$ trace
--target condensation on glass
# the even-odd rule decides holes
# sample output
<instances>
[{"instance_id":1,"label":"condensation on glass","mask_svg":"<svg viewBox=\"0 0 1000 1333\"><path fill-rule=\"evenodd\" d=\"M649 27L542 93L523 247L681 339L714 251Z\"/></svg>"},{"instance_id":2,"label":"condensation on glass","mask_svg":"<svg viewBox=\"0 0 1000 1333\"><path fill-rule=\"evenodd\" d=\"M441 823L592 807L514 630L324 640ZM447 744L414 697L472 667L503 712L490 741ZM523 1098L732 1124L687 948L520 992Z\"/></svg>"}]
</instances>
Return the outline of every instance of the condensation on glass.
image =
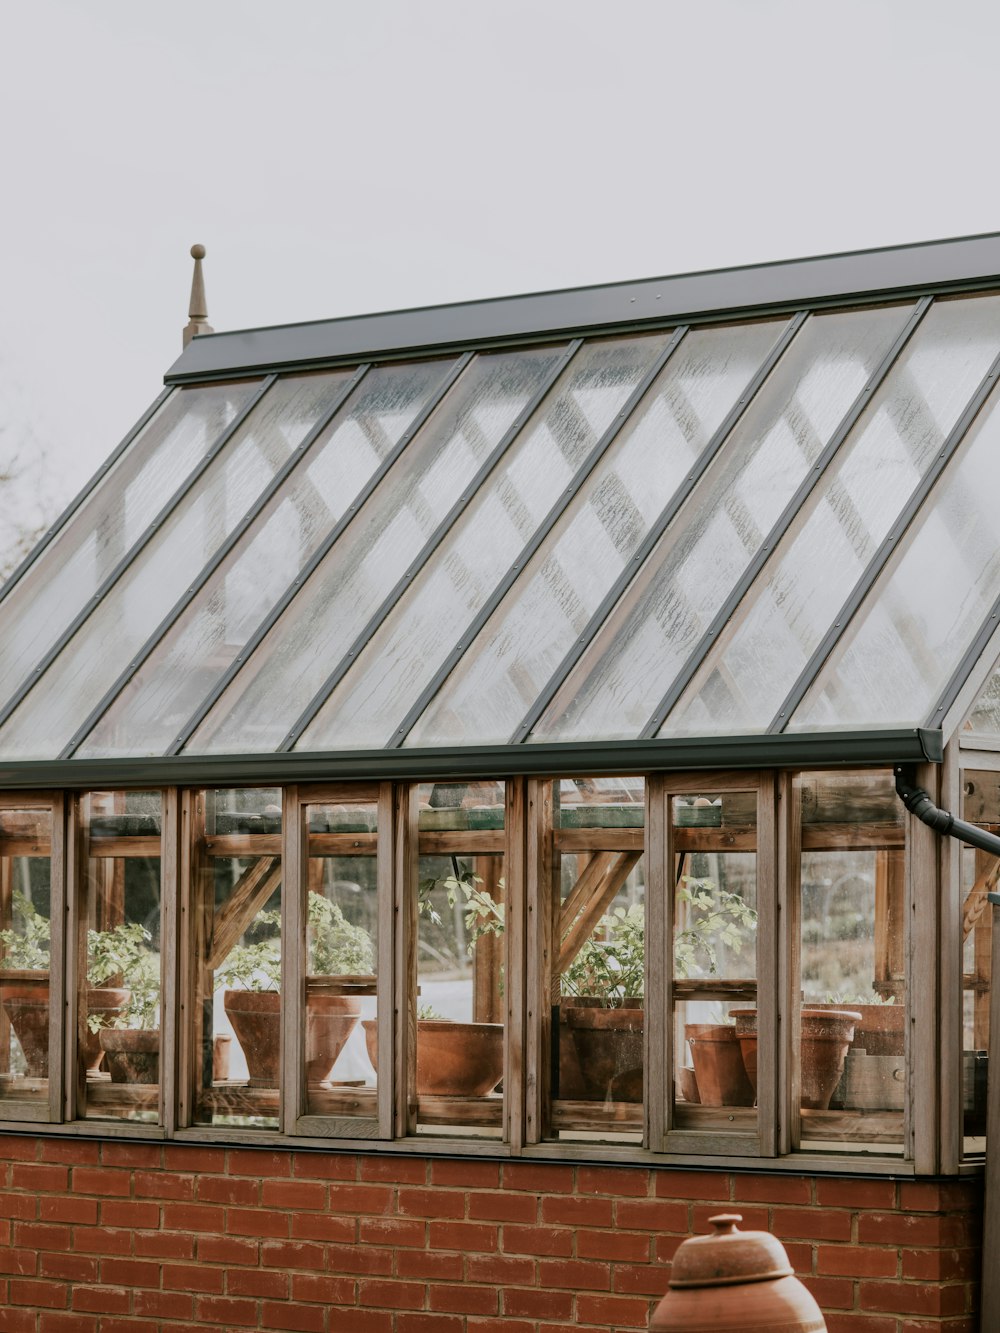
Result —
<instances>
[{"instance_id":1,"label":"condensation on glass","mask_svg":"<svg viewBox=\"0 0 1000 1333\"><path fill-rule=\"evenodd\" d=\"M276 788L198 790L186 795L185 821L190 829L187 971L180 981L185 994L186 1030L182 1035L182 1092L191 1094L184 1118L194 1125L225 1126L243 1130L276 1129L280 1124L280 1098L282 947L281 916L282 882L282 827L281 790Z\"/></svg>"},{"instance_id":2,"label":"condensation on glass","mask_svg":"<svg viewBox=\"0 0 1000 1333\"><path fill-rule=\"evenodd\" d=\"M364 648L348 674L298 740L296 749L379 747L396 738L394 731L543 520L574 480L574 474L607 431L667 340L664 334L636 339L594 341L579 350L525 428L516 437L399 605Z\"/></svg>"},{"instance_id":3,"label":"condensation on glass","mask_svg":"<svg viewBox=\"0 0 1000 1333\"><path fill-rule=\"evenodd\" d=\"M993 667L985 684L963 723L962 732L989 736L1000 735L1000 662Z\"/></svg>"},{"instance_id":4,"label":"condensation on glass","mask_svg":"<svg viewBox=\"0 0 1000 1333\"><path fill-rule=\"evenodd\" d=\"M0 807L0 1118L28 1118L39 1113L46 1119L49 1098L51 930L54 904L52 855L53 809L27 802Z\"/></svg>"},{"instance_id":5,"label":"condensation on glass","mask_svg":"<svg viewBox=\"0 0 1000 1333\"><path fill-rule=\"evenodd\" d=\"M987 1111L986 1103L993 954L992 933L995 913L986 896L996 890L1000 871L1000 859L963 843L961 854L960 931L962 966L962 1065L960 1091L963 1157L981 1158L986 1149ZM1000 832L1000 773L967 770L963 772L962 818L995 834Z\"/></svg>"},{"instance_id":6,"label":"condensation on glass","mask_svg":"<svg viewBox=\"0 0 1000 1333\"><path fill-rule=\"evenodd\" d=\"M329 374L288 377L272 386L188 493L85 621L0 732L0 746L8 756L53 757L59 753L144 642L292 456L306 434L334 404L348 378L347 370Z\"/></svg>"},{"instance_id":7,"label":"condensation on glass","mask_svg":"<svg viewBox=\"0 0 1000 1333\"><path fill-rule=\"evenodd\" d=\"M257 380L177 390L168 398L3 602L4 633L0 638L0 697L8 699L131 549L168 498L211 449L259 385Z\"/></svg>"},{"instance_id":8,"label":"condensation on glass","mask_svg":"<svg viewBox=\"0 0 1000 1333\"><path fill-rule=\"evenodd\" d=\"M79 749L78 755L163 754L244 647L250 637L390 455L453 362L433 361L386 366L371 370L304 455L286 481L118 697Z\"/></svg>"},{"instance_id":9,"label":"condensation on glass","mask_svg":"<svg viewBox=\"0 0 1000 1333\"><path fill-rule=\"evenodd\" d=\"M463 783L424 783L417 788L418 861L417 906L416 993L416 1041L415 1086L408 1091L416 1103L416 1133L499 1139L503 1133L503 1112L505 941L505 785L502 781L482 780Z\"/></svg>"},{"instance_id":10,"label":"condensation on glass","mask_svg":"<svg viewBox=\"0 0 1000 1333\"><path fill-rule=\"evenodd\" d=\"M765 730L868 564L891 529L910 494L937 458L948 436L1000 347L1000 298L940 302L930 309L884 384L802 508L727 627L661 729L660 735L733 734Z\"/></svg>"},{"instance_id":11,"label":"condensation on glass","mask_svg":"<svg viewBox=\"0 0 1000 1333\"><path fill-rule=\"evenodd\" d=\"M797 1147L825 1153L903 1154L906 1089L907 946L903 808L896 796L892 772L798 773L793 786L794 815L800 829L800 856L790 867L792 895L797 901L799 974L792 987L800 992L798 1065L794 1085L799 1111Z\"/></svg>"},{"instance_id":12,"label":"condensation on glass","mask_svg":"<svg viewBox=\"0 0 1000 1333\"><path fill-rule=\"evenodd\" d=\"M586 482L415 725L404 743L413 746L447 743L503 743L509 739L614 582L633 558L636 550L762 362L785 322L766 321L755 324L689 331Z\"/></svg>"},{"instance_id":13,"label":"condensation on glass","mask_svg":"<svg viewBox=\"0 0 1000 1333\"><path fill-rule=\"evenodd\" d=\"M192 753L274 751L383 599L402 578L431 535L530 402L562 353L560 346L510 353L483 354L474 358L309 579L185 746Z\"/></svg>"},{"instance_id":14,"label":"condensation on glass","mask_svg":"<svg viewBox=\"0 0 1000 1333\"><path fill-rule=\"evenodd\" d=\"M159 791L102 790L84 793L78 803L79 842L77 919L77 1114L88 1119L157 1124L161 1118L162 952L163 948L161 866L162 799Z\"/></svg>"},{"instance_id":15,"label":"condensation on glass","mask_svg":"<svg viewBox=\"0 0 1000 1333\"><path fill-rule=\"evenodd\" d=\"M305 950L305 1007L302 1056L305 1074L305 1112L310 1115L375 1118L377 1114L377 991L379 855L392 853L379 847L377 794L307 803L303 808L308 851L306 880L303 889Z\"/></svg>"},{"instance_id":16,"label":"condensation on glass","mask_svg":"<svg viewBox=\"0 0 1000 1333\"><path fill-rule=\"evenodd\" d=\"M667 882L673 885L672 921L673 1012L670 1016L674 1056L671 1125L674 1130L747 1137L748 1151L756 1152L758 1071L758 974L757 789L719 791L709 784L701 791L695 782L687 791L669 797L671 861Z\"/></svg>"},{"instance_id":17,"label":"condensation on glass","mask_svg":"<svg viewBox=\"0 0 1000 1333\"><path fill-rule=\"evenodd\" d=\"M941 715L931 717L937 701L1000 595L1000 514L994 501L1000 486L1000 414L995 390L959 451L924 502L900 547L856 614L851 625L794 714L788 729L793 731L868 726L941 725Z\"/></svg>"},{"instance_id":18,"label":"condensation on glass","mask_svg":"<svg viewBox=\"0 0 1000 1333\"><path fill-rule=\"evenodd\" d=\"M630 587L536 725L532 738L539 741L634 737L640 733L775 522L898 333L910 309L900 307L810 316L732 433L723 450L646 561Z\"/></svg>"},{"instance_id":19,"label":"condensation on glass","mask_svg":"<svg viewBox=\"0 0 1000 1333\"><path fill-rule=\"evenodd\" d=\"M552 1012L546 1027L550 1049L541 1053L549 1068L549 1105L542 1110L548 1138L564 1141L642 1142L645 1081L644 1032L645 953L647 904L644 854L645 786L642 777L579 778L551 782L540 809L542 846L552 840L551 882L539 887L550 912L552 942L542 988L551 994Z\"/></svg>"}]
</instances>

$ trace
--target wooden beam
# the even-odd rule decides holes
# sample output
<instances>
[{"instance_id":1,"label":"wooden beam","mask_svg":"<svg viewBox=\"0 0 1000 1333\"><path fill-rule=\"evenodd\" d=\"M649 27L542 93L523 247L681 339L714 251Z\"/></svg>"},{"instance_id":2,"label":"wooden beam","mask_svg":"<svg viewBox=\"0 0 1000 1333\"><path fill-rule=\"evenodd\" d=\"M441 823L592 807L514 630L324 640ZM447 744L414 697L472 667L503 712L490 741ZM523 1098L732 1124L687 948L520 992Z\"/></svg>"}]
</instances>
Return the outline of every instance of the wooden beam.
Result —
<instances>
[{"instance_id":1,"label":"wooden beam","mask_svg":"<svg viewBox=\"0 0 1000 1333\"><path fill-rule=\"evenodd\" d=\"M206 967L213 971L221 965L282 881L282 869L280 857L262 857L243 872L224 904L214 917L205 960Z\"/></svg>"},{"instance_id":2,"label":"wooden beam","mask_svg":"<svg viewBox=\"0 0 1000 1333\"><path fill-rule=\"evenodd\" d=\"M561 942L557 970L557 977L565 972L592 934L602 916L620 891L630 873L641 858L642 852L613 853L613 858L596 877L588 903L569 925L565 909L559 922L565 930ZM584 873L588 873L599 858L595 857Z\"/></svg>"}]
</instances>

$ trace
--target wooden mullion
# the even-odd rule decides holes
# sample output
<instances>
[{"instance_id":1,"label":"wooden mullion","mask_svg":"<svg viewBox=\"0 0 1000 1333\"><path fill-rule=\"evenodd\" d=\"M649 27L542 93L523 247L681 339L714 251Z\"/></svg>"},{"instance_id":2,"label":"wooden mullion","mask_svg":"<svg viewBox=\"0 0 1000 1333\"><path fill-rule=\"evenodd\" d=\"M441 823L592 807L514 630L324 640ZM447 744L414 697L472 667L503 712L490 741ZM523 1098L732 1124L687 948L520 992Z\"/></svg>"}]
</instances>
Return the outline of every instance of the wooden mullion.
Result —
<instances>
[{"instance_id":1,"label":"wooden mullion","mask_svg":"<svg viewBox=\"0 0 1000 1333\"><path fill-rule=\"evenodd\" d=\"M69 1043L67 1027L63 1019L66 997L67 911L67 800L63 792L56 792L51 799L50 902L49 1026L49 1055L48 1120L55 1123L62 1120L66 1094L67 1057L65 1047Z\"/></svg>"},{"instance_id":2,"label":"wooden mullion","mask_svg":"<svg viewBox=\"0 0 1000 1333\"><path fill-rule=\"evenodd\" d=\"M650 1150L662 1152L671 1123L673 1102L673 963L672 956L673 918L673 875L667 872L672 865L669 822L669 802L662 777L654 775L647 778L645 786L646 891L646 940L644 992L644 1143Z\"/></svg>"},{"instance_id":3,"label":"wooden mullion","mask_svg":"<svg viewBox=\"0 0 1000 1333\"><path fill-rule=\"evenodd\" d=\"M178 990L178 944L179 912L177 888L182 858L180 796L177 788L171 787L162 792L161 909L160 1069L160 1121L169 1135L177 1128L178 1106L177 1090L179 1001Z\"/></svg>"},{"instance_id":4,"label":"wooden mullion","mask_svg":"<svg viewBox=\"0 0 1000 1333\"><path fill-rule=\"evenodd\" d=\"M559 910L558 871L559 862L553 843L554 784L550 779L532 779L528 780L526 798L526 860L525 893L526 943L525 956L525 1035L524 1142L530 1144L540 1143L550 1132L552 1047L560 1035L552 1028L552 997L553 955L558 945L557 914Z\"/></svg>"},{"instance_id":5,"label":"wooden mullion","mask_svg":"<svg viewBox=\"0 0 1000 1333\"><path fill-rule=\"evenodd\" d=\"M995 1148L986 1155L986 1169L982 1253L984 1257L980 1307L980 1330L985 1333L1000 1327L1000 1266L993 1264L989 1256L996 1253L1000 1240L1000 1156L995 1147L1000 1141L1000 1080L994 1076L988 1080L986 1141ZM991 988L990 1032L991 1036L989 1059L994 1071L1000 1063L1000 983ZM989 909L993 917L992 941L993 951L991 973L1000 979L1000 907L994 906Z\"/></svg>"},{"instance_id":6,"label":"wooden mullion","mask_svg":"<svg viewBox=\"0 0 1000 1333\"><path fill-rule=\"evenodd\" d=\"M904 1133L907 1155L911 1155L919 1175L938 1173L938 1131L941 1090L938 1054L939 1008L938 945L940 904L939 883L939 834L912 815L907 815L907 848L906 853L908 977L919 981L908 988L908 1011L906 1057L908 1073ZM917 769L916 784L927 792L932 802L939 804L939 768L935 765L922 765Z\"/></svg>"},{"instance_id":7,"label":"wooden mullion","mask_svg":"<svg viewBox=\"0 0 1000 1333\"><path fill-rule=\"evenodd\" d=\"M779 1079L779 997L778 988L780 936L778 915L775 775L766 771L760 778L757 809L758 843L756 869L758 925L757 934L758 1122L759 1148L761 1156L775 1156L778 1150L777 1131L780 1102Z\"/></svg>"},{"instance_id":8,"label":"wooden mullion","mask_svg":"<svg viewBox=\"0 0 1000 1333\"><path fill-rule=\"evenodd\" d=\"M177 1103L177 1128L190 1126L193 1121L193 1106L197 1072L193 1058L195 974L198 957L193 950L195 913L192 886L192 868L195 840L193 834L197 794L184 789L179 795L179 826L180 862L177 886L178 942L177 1064L178 1070Z\"/></svg>"},{"instance_id":9,"label":"wooden mullion","mask_svg":"<svg viewBox=\"0 0 1000 1333\"><path fill-rule=\"evenodd\" d=\"M67 814L65 983L63 1048L64 1086L63 1119L74 1121L85 1114L85 1080L77 1053L78 998L81 981L87 974L86 920L85 905L87 839L82 816L83 795L69 797Z\"/></svg>"},{"instance_id":10,"label":"wooden mullion","mask_svg":"<svg viewBox=\"0 0 1000 1333\"><path fill-rule=\"evenodd\" d=\"M282 805L281 984L281 1045L280 1124L288 1133L293 1131L305 1109L304 1035L307 1021L305 913L306 880L308 859L305 807L300 805L298 788L294 785L284 788ZM270 866L251 901L272 883L274 868Z\"/></svg>"},{"instance_id":11,"label":"wooden mullion","mask_svg":"<svg viewBox=\"0 0 1000 1333\"><path fill-rule=\"evenodd\" d=\"M801 990L801 911L802 857L801 787L789 773L778 776L777 809L777 913L779 949L777 979L777 1114L776 1137L778 1155L784 1155L799 1149L801 1134L800 1105L800 1066L797 1037L800 1028Z\"/></svg>"},{"instance_id":12,"label":"wooden mullion","mask_svg":"<svg viewBox=\"0 0 1000 1333\"><path fill-rule=\"evenodd\" d=\"M381 1137L403 1137L416 1132L416 1050L418 906L418 788L416 784L399 785L395 790L388 782L379 789L379 831L386 850L379 860L379 958L378 1031L386 1037L378 1042L378 1115Z\"/></svg>"},{"instance_id":13,"label":"wooden mullion","mask_svg":"<svg viewBox=\"0 0 1000 1333\"><path fill-rule=\"evenodd\" d=\"M957 1174L963 1154L964 1108L963 1083L963 950L964 936L962 875L962 843L956 839L942 837L940 849L940 934L938 952L941 979L940 998L941 1008L938 1058L943 1088L952 1090L941 1098L939 1133L940 1171L944 1174ZM946 746L941 776L941 789L944 808L962 814L962 786L961 755L955 738ZM907 976L907 991L912 987L913 979ZM983 908L993 918L988 905Z\"/></svg>"},{"instance_id":14,"label":"wooden mullion","mask_svg":"<svg viewBox=\"0 0 1000 1333\"><path fill-rule=\"evenodd\" d=\"M503 1138L515 1151L519 1151L525 1139L526 1110L525 1063L526 1042L525 1025L526 999L526 872L528 807L526 779L516 778L505 782L505 819L506 847L504 867L505 893L505 921L504 942L505 964L504 1006L505 1010L503 1099Z\"/></svg>"}]
</instances>

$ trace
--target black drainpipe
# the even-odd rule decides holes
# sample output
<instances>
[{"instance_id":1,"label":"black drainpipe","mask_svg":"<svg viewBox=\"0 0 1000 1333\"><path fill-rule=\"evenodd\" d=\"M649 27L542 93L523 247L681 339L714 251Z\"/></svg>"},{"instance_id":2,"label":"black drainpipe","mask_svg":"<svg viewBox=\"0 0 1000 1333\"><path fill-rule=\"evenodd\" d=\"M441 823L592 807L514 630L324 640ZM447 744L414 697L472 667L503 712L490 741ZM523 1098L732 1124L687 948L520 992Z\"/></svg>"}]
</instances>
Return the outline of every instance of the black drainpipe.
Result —
<instances>
[{"instance_id":1,"label":"black drainpipe","mask_svg":"<svg viewBox=\"0 0 1000 1333\"><path fill-rule=\"evenodd\" d=\"M939 833L959 839L1000 858L1000 837L955 817L950 813L934 805L927 793L913 782L914 774L912 768L899 766L894 769L896 781L896 792L908 811ZM988 893L988 899L992 904L1000 906L1000 893Z\"/></svg>"}]
</instances>

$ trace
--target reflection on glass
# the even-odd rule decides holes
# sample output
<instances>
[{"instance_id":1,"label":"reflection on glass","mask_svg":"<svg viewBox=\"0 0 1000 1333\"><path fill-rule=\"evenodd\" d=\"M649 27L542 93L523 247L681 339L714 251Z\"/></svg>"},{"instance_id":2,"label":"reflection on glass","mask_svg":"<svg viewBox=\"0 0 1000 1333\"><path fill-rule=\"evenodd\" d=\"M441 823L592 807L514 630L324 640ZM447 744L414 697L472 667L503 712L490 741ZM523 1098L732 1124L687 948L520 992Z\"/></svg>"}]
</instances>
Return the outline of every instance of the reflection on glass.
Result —
<instances>
[{"instance_id":1,"label":"reflection on glass","mask_svg":"<svg viewBox=\"0 0 1000 1333\"><path fill-rule=\"evenodd\" d=\"M996 735L1000 732L1000 663L993 669L978 698L969 713L963 726L963 731L977 734Z\"/></svg>"},{"instance_id":2,"label":"reflection on glass","mask_svg":"<svg viewBox=\"0 0 1000 1333\"><path fill-rule=\"evenodd\" d=\"M93 492L2 603L0 643L0 697L6 700L82 609L143 532L170 495L216 443L227 426L257 388L259 381L243 381L226 385L181 389L168 399Z\"/></svg>"},{"instance_id":3,"label":"reflection on glass","mask_svg":"<svg viewBox=\"0 0 1000 1333\"><path fill-rule=\"evenodd\" d=\"M274 750L379 605L406 572L418 553L528 404L563 351L550 347L512 353L482 354L473 359L329 552L194 734L186 749L192 752L237 752Z\"/></svg>"},{"instance_id":4,"label":"reflection on glass","mask_svg":"<svg viewBox=\"0 0 1000 1333\"><path fill-rule=\"evenodd\" d=\"M723 449L639 571L634 581L538 722L532 737L537 741L637 737L777 519L885 353L910 310L897 308L810 316L731 433Z\"/></svg>"},{"instance_id":5,"label":"reflection on glass","mask_svg":"<svg viewBox=\"0 0 1000 1333\"><path fill-rule=\"evenodd\" d=\"M1000 301L976 300L939 303L928 312L882 387L827 470L663 726L660 734L745 733L766 728L893 524L909 495L939 456L943 444L1000 346L997 330Z\"/></svg>"},{"instance_id":6,"label":"reflection on glass","mask_svg":"<svg viewBox=\"0 0 1000 1333\"><path fill-rule=\"evenodd\" d=\"M676 1128L751 1133L756 1131L757 1051L757 791L701 792L694 790L671 797L671 821L674 852L673 903L674 1036L673 1121ZM714 1108L727 1108L721 1119Z\"/></svg>"},{"instance_id":7,"label":"reflection on glass","mask_svg":"<svg viewBox=\"0 0 1000 1333\"><path fill-rule=\"evenodd\" d=\"M795 778L801 825L800 900L801 1015L799 1073L802 1147L817 1151L897 1153L902 1152L907 992L905 921L904 836L902 813L890 772L856 774L804 773Z\"/></svg>"},{"instance_id":8,"label":"reflection on glass","mask_svg":"<svg viewBox=\"0 0 1000 1333\"><path fill-rule=\"evenodd\" d=\"M666 334L641 339L596 341L580 350L459 518L417 580L367 645L299 740L296 747L309 750L384 745L545 518L570 485L579 466L598 443L666 341Z\"/></svg>"},{"instance_id":9,"label":"reflection on glass","mask_svg":"<svg viewBox=\"0 0 1000 1333\"><path fill-rule=\"evenodd\" d=\"M961 865L962 1013L962 1077L961 1084L963 1139L963 1156L980 1158L986 1151L986 1104L992 975L992 934L994 913L988 904L987 894L996 890L1000 871L1000 859L980 850L963 845ZM963 775L962 818L995 833L1000 832L1000 774L967 770Z\"/></svg>"},{"instance_id":10,"label":"reflection on glass","mask_svg":"<svg viewBox=\"0 0 1000 1333\"><path fill-rule=\"evenodd\" d=\"M303 457L280 490L182 614L180 619L126 686L78 751L78 755L164 754L247 641L392 452L452 363L434 361L378 367L370 371Z\"/></svg>"},{"instance_id":11,"label":"reflection on glass","mask_svg":"<svg viewBox=\"0 0 1000 1333\"><path fill-rule=\"evenodd\" d=\"M785 322L767 322L689 332L572 502L404 742L408 745L507 741L660 514L758 368Z\"/></svg>"},{"instance_id":12,"label":"reflection on glass","mask_svg":"<svg viewBox=\"0 0 1000 1333\"><path fill-rule=\"evenodd\" d=\"M192 994L188 996L190 1071L194 1086L193 1123L253 1129L275 1128L279 1126L282 954L281 923L281 794L279 789L211 789L194 793L191 799L191 975Z\"/></svg>"},{"instance_id":13,"label":"reflection on glass","mask_svg":"<svg viewBox=\"0 0 1000 1333\"><path fill-rule=\"evenodd\" d=\"M81 799L82 861L80 920L86 963L77 998L80 1113L88 1118L158 1123L160 1115L161 949L161 798L159 792L93 791Z\"/></svg>"},{"instance_id":14,"label":"reflection on glass","mask_svg":"<svg viewBox=\"0 0 1000 1333\"><path fill-rule=\"evenodd\" d=\"M49 1002L52 812L47 808L0 809L0 1114L17 1118L25 1103L45 1108L48 1097L49 1057Z\"/></svg>"},{"instance_id":15,"label":"reflection on glass","mask_svg":"<svg viewBox=\"0 0 1000 1333\"><path fill-rule=\"evenodd\" d=\"M553 961L552 1059L550 1125L557 1139L640 1142L644 1091L644 1010L646 893L643 854L644 822L644 786L642 778L566 779L553 786L553 836L559 864L558 901L553 933L559 942Z\"/></svg>"},{"instance_id":16,"label":"reflection on glass","mask_svg":"<svg viewBox=\"0 0 1000 1333\"><path fill-rule=\"evenodd\" d=\"M504 1041L504 850L505 784L488 780L466 783L422 784L418 791L419 848L416 1057L417 1130L422 1133L442 1133L501 1138Z\"/></svg>"},{"instance_id":17,"label":"reflection on glass","mask_svg":"<svg viewBox=\"0 0 1000 1333\"><path fill-rule=\"evenodd\" d=\"M304 809L309 847L307 882L304 889L307 976L304 1045L307 1114L374 1117L377 1112L375 1099L377 1057L376 970L378 927L377 858L377 802L360 800L308 805Z\"/></svg>"}]
</instances>

